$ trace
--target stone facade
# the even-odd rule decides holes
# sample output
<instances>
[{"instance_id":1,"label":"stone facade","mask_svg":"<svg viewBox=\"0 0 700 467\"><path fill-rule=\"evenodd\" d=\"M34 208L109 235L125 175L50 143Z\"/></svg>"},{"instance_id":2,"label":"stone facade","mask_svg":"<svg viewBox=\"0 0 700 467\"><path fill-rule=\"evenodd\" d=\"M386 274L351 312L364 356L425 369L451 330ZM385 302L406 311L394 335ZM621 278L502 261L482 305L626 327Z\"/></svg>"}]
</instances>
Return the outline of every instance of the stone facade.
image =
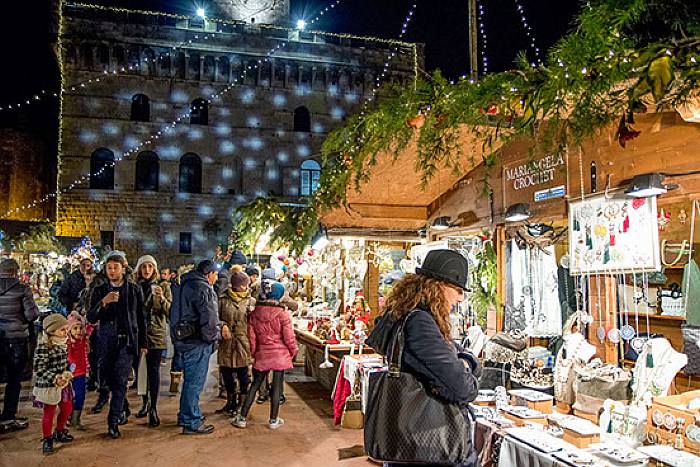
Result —
<instances>
[{"instance_id":1,"label":"stone facade","mask_svg":"<svg viewBox=\"0 0 700 467\"><path fill-rule=\"evenodd\" d=\"M65 189L89 173L91 178L64 192L57 201L57 234L67 236L90 235L97 245L114 235L114 247L126 250L132 257L151 252L164 263L177 264L211 255L217 239L225 238L231 227L230 216L237 205L271 194L298 199L302 188L309 190L309 172L301 172L302 163L314 160L326 135L361 106L395 46L387 41L306 33L275 26L211 20L188 20L172 15L149 15L66 5L63 16L62 54L66 94L63 98L58 186ZM410 79L414 75L414 56L422 57L422 49L410 43L399 46L384 81ZM189 112L193 104L195 117L203 117L201 107L206 107L208 124L197 124L186 117L172 129L170 123ZM154 135L159 137L130 155L123 154ZM99 157L116 158L115 167L105 166ZM248 66L243 85L234 83ZM81 86L77 83L100 77L100 81ZM208 100L210 95L227 90L221 98ZM269 51L279 46L268 63L264 60ZM191 236L191 253L187 253L187 236Z\"/></svg>"},{"instance_id":2,"label":"stone facade","mask_svg":"<svg viewBox=\"0 0 700 467\"><path fill-rule=\"evenodd\" d=\"M213 0L211 3L213 7L213 16L221 18L232 19L250 23L261 24L289 25L289 16L290 4L289 0Z\"/></svg>"}]
</instances>

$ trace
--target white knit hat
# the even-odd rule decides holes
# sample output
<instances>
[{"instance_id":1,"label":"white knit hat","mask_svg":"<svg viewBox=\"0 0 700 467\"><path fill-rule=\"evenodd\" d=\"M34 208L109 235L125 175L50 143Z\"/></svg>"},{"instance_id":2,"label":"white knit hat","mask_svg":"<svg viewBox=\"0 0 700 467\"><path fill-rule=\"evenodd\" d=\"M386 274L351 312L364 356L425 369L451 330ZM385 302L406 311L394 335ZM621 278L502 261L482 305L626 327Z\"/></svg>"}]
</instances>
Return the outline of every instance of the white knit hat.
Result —
<instances>
[{"instance_id":1,"label":"white knit hat","mask_svg":"<svg viewBox=\"0 0 700 467\"><path fill-rule=\"evenodd\" d=\"M148 262L153 264L156 271L158 271L158 266L157 262L153 256L149 255L143 255L138 259L137 264L135 270L136 272L140 271L141 266L145 263Z\"/></svg>"}]
</instances>

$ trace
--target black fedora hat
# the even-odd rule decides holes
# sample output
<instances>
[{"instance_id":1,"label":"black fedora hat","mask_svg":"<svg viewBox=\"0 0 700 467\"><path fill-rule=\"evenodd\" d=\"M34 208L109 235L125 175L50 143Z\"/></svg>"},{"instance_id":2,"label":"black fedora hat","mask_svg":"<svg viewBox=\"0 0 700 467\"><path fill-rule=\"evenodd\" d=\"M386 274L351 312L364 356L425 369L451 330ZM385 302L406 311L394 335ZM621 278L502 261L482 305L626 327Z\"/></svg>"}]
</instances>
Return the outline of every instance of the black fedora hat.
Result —
<instances>
[{"instance_id":1,"label":"black fedora hat","mask_svg":"<svg viewBox=\"0 0 700 467\"><path fill-rule=\"evenodd\" d=\"M468 271L468 262L462 255L455 251L446 249L429 251L423 262L422 267L416 268L416 273L425 276L440 280L467 291Z\"/></svg>"}]
</instances>

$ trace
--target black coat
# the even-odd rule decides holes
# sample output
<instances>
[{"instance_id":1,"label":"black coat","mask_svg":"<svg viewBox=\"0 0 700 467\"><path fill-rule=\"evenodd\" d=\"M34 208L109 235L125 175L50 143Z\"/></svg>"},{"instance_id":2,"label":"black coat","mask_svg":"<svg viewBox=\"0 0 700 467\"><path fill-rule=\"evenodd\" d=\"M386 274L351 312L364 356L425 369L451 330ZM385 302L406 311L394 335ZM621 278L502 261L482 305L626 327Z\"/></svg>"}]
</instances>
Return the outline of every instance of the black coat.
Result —
<instances>
[{"instance_id":1,"label":"black coat","mask_svg":"<svg viewBox=\"0 0 700 467\"><path fill-rule=\"evenodd\" d=\"M68 312L72 311L74 309L74 305L80 301L80 293L86 286L86 281L80 270L76 270L67 277L62 284L57 294L59 301L67 308Z\"/></svg>"},{"instance_id":2,"label":"black coat","mask_svg":"<svg viewBox=\"0 0 700 467\"><path fill-rule=\"evenodd\" d=\"M170 331L172 339L176 346L181 346L201 344L216 344L220 337L220 323L218 315L218 299L213 288L208 282L204 274L195 269L182 276L180 285L174 287L172 292L173 300L170 312ZM185 341L178 341L175 336L176 325L181 321L192 321L197 323L200 332L196 338Z\"/></svg>"},{"instance_id":3,"label":"black coat","mask_svg":"<svg viewBox=\"0 0 700 467\"><path fill-rule=\"evenodd\" d=\"M146 330L146 324L143 306L143 295L140 286L130 281L126 281L128 294L127 301L126 314L128 326L127 345L137 356L139 349L147 349ZM87 314L88 321L92 323L96 323L100 321L101 314L106 309L102 307L101 301L107 294L110 290L109 282L106 280L95 279L96 285L92 288L90 293L89 310ZM118 305L113 303L107 307L114 307ZM98 327L98 338L100 335L100 331Z\"/></svg>"},{"instance_id":4,"label":"black coat","mask_svg":"<svg viewBox=\"0 0 700 467\"><path fill-rule=\"evenodd\" d=\"M4 276L0 278L0 338L13 339L28 339L30 336L30 327L39 315L39 311L33 298L31 289L28 285L20 283L16 277Z\"/></svg>"},{"instance_id":5,"label":"black coat","mask_svg":"<svg viewBox=\"0 0 700 467\"><path fill-rule=\"evenodd\" d=\"M402 359L402 370L412 374L430 390L445 401L465 407L476 398L478 391L477 377L481 367L475 358L455 344L447 341L443 338L438 326L430 312L419 308L409 318L404 327L405 344ZM377 324L367 340L367 344L380 354L386 355L398 329L397 323L390 314L386 314L378 320ZM469 361L469 365L464 365L463 360Z\"/></svg>"}]
</instances>

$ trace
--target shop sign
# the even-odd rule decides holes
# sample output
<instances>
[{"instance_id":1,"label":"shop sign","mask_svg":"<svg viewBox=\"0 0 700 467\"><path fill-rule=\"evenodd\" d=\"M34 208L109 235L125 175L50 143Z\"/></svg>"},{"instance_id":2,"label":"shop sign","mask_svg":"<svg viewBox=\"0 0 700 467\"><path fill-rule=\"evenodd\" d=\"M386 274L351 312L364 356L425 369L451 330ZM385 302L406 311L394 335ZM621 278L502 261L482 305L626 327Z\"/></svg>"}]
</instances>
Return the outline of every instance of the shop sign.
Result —
<instances>
[{"instance_id":1,"label":"shop sign","mask_svg":"<svg viewBox=\"0 0 700 467\"><path fill-rule=\"evenodd\" d=\"M564 184L559 186L534 192L534 201L539 202L551 199L561 198L566 195L566 188Z\"/></svg>"},{"instance_id":2,"label":"shop sign","mask_svg":"<svg viewBox=\"0 0 700 467\"><path fill-rule=\"evenodd\" d=\"M537 158L529 158L504 164L502 174L504 206L508 206L514 203L522 202L539 203L565 197L567 193L567 159L564 153L542 155Z\"/></svg>"}]
</instances>

